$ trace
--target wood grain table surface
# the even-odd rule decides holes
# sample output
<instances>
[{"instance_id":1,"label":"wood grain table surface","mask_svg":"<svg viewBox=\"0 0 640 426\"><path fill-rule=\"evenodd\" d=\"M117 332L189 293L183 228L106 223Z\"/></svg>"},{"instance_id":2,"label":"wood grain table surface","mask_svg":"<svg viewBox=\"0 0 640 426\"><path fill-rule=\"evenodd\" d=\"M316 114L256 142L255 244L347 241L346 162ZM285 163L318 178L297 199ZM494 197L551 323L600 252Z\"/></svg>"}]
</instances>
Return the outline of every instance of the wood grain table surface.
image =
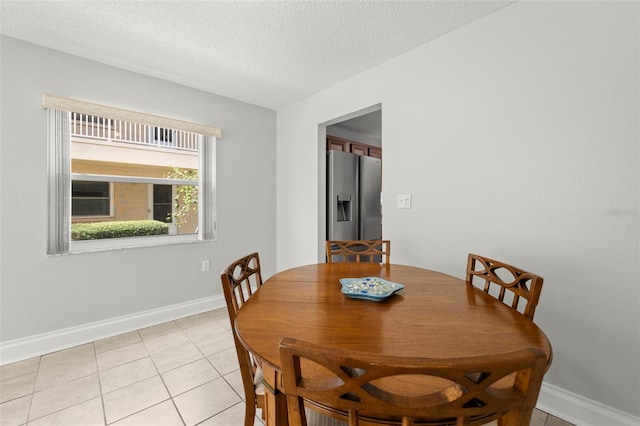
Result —
<instances>
[{"instance_id":1,"label":"wood grain table surface","mask_svg":"<svg viewBox=\"0 0 640 426\"><path fill-rule=\"evenodd\" d=\"M331 348L339 348L399 356L444 358L503 353L530 347L540 348L551 360L551 345L544 333L533 321L468 284L462 279L434 271L412 266L346 262L347 263L315 264L293 268L273 275L243 307L236 318L235 329L242 344L262 362L265 370L265 383L272 394L267 396L267 426L286 424L286 416L282 413L284 401L278 398L280 360L278 347L281 339L287 337L304 340ZM375 301L349 298L341 292L340 278L379 277L392 282L403 284L405 288L383 301Z\"/></svg>"}]
</instances>

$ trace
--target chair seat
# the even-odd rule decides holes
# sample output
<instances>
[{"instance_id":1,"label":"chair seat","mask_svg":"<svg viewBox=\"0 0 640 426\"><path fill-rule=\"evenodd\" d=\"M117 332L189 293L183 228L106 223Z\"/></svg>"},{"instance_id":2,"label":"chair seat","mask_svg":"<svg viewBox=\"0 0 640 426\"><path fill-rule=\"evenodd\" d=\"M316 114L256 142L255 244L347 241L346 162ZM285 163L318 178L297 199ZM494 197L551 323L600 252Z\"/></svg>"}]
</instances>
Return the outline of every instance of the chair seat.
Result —
<instances>
[{"instance_id":1,"label":"chair seat","mask_svg":"<svg viewBox=\"0 0 640 426\"><path fill-rule=\"evenodd\" d=\"M255 373L254 380L254 387L256 395L260 395L264 396L265 394L265 389L263 373L262 368L258 366Z\"/></svg>"},{"instance_id":2,"label":"chair seat","mask_svg":"<svg viewBox=\"0 0 640 426\"><path fill-rule=\"evenodd\" d=\"M308 421L308 426L347 426L346 422L338 420L308 408L305 408ZM256 395L258 398L258 408L264 408L261 403L260 399L264 398L265 392L264 377L262 369L259 365L255 371L254 382L254 386Z\"/></svg>"}]
</instances>

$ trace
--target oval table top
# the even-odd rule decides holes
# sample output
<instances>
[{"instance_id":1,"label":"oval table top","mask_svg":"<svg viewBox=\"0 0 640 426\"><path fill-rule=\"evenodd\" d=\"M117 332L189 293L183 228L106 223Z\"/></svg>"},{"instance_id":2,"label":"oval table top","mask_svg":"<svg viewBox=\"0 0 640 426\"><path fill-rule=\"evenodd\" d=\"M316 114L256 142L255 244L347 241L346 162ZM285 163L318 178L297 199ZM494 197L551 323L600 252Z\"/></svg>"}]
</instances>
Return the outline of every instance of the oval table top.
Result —
<instances>
[{"instance_id":1,"label":"oval table top","mask_svg":"<svg viewBox=\"0 0 640 426\"><path fill-rule=\"evenodd\" d=\"M546 336L533 321L460 279L446 274L412 266L346 262L347 263L314 264L285 270L270 277L242 308L236 317L235 328L241 343L253 354L276 370L280 370L279 343L284 336L331 347L400 356L444 358L503 353L529 347L539 348L551 358L551 345ZM360 278L371 276L402 284L405 288L383 301L375 301L350 298L341 293L340 278Z\"/></svg>"}]
</instances>

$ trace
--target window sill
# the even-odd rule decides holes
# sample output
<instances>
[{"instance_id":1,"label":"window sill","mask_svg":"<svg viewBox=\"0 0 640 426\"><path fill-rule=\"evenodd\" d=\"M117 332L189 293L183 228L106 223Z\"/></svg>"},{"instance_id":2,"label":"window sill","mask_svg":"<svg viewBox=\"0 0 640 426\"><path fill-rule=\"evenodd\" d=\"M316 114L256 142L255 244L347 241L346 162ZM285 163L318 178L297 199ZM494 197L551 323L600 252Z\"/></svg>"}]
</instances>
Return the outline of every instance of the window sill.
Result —
<instances>
[{"instance_id":1,"label":"window sill","mask_svg":"<svg viewBox=\"0 0 640 426\"><path fill-rule=\"evenodd\" d=\"M201 242L206 241L199 238L198 234L187 234L183 235L171 235L155 236L139 237L117 238L97 240L75 241L71 242L68 254L72 254L126 249L133 248L171 245L178 244Z\"/></svg>"}]
</instances>

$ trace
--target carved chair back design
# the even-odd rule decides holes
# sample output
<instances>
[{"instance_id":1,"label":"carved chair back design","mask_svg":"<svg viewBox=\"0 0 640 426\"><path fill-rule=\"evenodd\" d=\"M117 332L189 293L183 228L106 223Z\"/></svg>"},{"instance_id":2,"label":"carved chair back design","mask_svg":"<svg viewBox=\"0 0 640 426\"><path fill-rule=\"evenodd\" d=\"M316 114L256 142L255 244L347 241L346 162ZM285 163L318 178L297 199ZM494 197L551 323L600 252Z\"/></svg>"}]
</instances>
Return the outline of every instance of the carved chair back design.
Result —
<instances>
[{"instance_id":1,"label":"carved chair back design","mask_svg":"<svg viewBox=\"0 0 640 426\"><path fill-rule=\"evenodd\" d=\"M358 262L362 261L377 262L388 264L390 263L390 240L328 240L326 243L326 251L327 263L332 263L336 261L353 261Z\"/></svg>"},{"instance_id":2,"label":"carved chair back design","mask_svg":"<svg viewBox=\"0 0 640 426\"><path fill-rule=\"evenodd\" d=\"M474 280L479 281L482 289L486 292L529 318L533 319L540 296L543 284L543 278L503 262L474 254L469 254L467 263L466 280L468 284L474 284ZM525 307L520 306L523 298Z\"/></svg>"},{"instance_id":3,"label":"carved chair back design","mask_svg":"<svg viewBox=\"0 0 640 426\"><path fill-rule=\"evenodd\" d=\"M501 425L528 425L537 400L545 370L546 356L541 350L533 348L500 354L462 358L438 359L398 357L328 348L285 337L280 344L283 386L287 399L290 426L306 426L304 401L339 410L348 414L349 425L370 424L378 419L394 419L394 424L413 425L415 421L433 420L437 424L483 424L497 418ZM430 380L431 386L422 388L423 393L415 392L415 385L422 379ZM413 391L409 394L401 385L401 380L411 380ZM318 375L318 365L324 367L322 378ZM437 388L432 387L434 379L438 384Z\"/></svg>"}]
</instances>

